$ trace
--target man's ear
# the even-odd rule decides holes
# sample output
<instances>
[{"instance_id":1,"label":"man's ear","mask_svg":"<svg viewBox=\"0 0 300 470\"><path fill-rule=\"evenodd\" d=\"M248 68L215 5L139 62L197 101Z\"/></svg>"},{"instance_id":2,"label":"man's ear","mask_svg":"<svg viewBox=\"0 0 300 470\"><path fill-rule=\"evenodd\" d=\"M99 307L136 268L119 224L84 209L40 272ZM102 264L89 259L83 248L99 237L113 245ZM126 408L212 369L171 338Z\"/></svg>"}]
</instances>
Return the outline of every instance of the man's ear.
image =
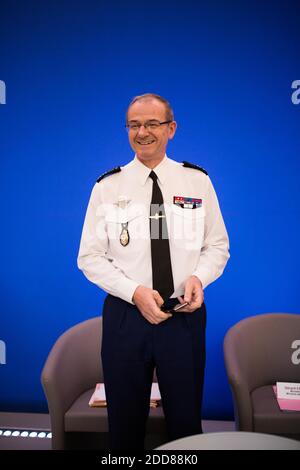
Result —
<instances>
[{"instance_id":1,"label":"man's ear","mask_svg":"<svg viewBox=\"0 0 300 470\"><path fill-rule=\"evenodd\" d=\"M172 121L169 125L169 138L170 140L173 139L174 136L176 132L177 126L177 125L176 121Z\"/></svg>"}]
</instances>

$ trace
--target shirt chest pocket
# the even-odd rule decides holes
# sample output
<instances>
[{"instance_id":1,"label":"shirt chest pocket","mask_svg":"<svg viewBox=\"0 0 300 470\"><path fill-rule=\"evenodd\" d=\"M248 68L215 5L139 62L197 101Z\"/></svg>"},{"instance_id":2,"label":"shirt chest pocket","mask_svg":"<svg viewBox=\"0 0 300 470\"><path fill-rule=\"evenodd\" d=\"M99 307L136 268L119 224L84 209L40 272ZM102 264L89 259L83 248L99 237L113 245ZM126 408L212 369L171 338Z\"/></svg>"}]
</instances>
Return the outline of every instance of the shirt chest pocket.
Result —
<instances>
[{"instance_id":1,"label":"shirt chest pocket","mask_svg":"<svg viewBox=\"0 0 300 470\"><path fill-rule=\"evenodd\" d=\"M205 220L205 210L203 206L195 209L182 208L174 204L172 207L171 216L171 226L172 238L177 246L181 246L187 249L193 249L197 250L201 248L204 236Z\"/></svg>"},{"instance_id":2,"label":"shirt chest pocket","mask_svg":"<svg viewBox=\"0 0 300 470\"><path fill-rule=\"evenodd\" d=\"M129 246L138 245L130 243L134 240L137 241L149 237L149 221L142 207L137 206L137 207L122 209L117 207L112 209L106 214L105 218L108 238L111 245L122 248ZM123 236L123 245L121 242L121 233ZM126 241L128 237L128 244Z\"/></svg>"}]
</instances>

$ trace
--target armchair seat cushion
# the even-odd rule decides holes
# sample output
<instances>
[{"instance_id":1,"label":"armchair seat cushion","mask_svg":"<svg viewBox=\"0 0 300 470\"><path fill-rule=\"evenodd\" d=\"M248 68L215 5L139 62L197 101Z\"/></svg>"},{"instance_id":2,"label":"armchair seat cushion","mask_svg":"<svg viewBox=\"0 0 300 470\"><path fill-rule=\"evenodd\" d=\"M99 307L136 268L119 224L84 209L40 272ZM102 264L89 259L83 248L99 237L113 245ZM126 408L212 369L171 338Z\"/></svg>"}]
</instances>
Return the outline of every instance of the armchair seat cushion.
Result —
<instances>
[{"instance_id":1,"label":"armchair seat cushion","mask_svg":"<svg viewBox=\"0 0 300 470\"><path fill-rule=\"evenodd\" d=\"M80 395L66 412L64 417L65 425L65 432L108 432L107 407L90 407L88 403L94 391L94 387Z\"/></svg>"},{"instance_id":2,"label":"armchair seat cushion","mask_svg":"<svg viewBox=\"0 0 300 470\"><path fill-rule=\"evenodd\" d=\"M281 411L278 404L271 384L266 386L263 386L256 389L252 392L251 397L253 406L254 422L254 431L262 433L282 434L291 435L293 434L300 435L300 412L294 411Z\"/></svg>"},{"instance_id":3,"label":"armchair seat cushion","mask_svg":"<svg viewBox=\"0 0 300 470\"><path fill-rule=\"evenodd\" d=\"M78 397L64 415L65 431L68 432L108 432L108 428L107 407L90 407L88 404L95 388L92 388L83 393ZM161 406L154 408L150 408L149 417L147 423L147 434L161 434L165 432L165 423L163 410Z\"/></svg>"}]
</instances>

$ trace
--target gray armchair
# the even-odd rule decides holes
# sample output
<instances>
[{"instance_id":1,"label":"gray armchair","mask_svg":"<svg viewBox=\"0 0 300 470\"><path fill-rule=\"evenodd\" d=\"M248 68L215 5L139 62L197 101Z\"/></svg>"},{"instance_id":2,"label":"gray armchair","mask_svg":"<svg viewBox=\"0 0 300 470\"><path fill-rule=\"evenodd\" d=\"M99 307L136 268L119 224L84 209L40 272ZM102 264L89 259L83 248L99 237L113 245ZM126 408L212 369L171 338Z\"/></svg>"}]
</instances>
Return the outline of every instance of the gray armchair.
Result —
<instances>
[{"instance_id":1,"label":"gray armchair","mask_svg":"<svg viewBox=\"0 0 300 470\"><path fill-rule=\"evenodd\" d=\"M278 405L272 387L277 382L300 382L300 365L295 358L297 340L300 341L300 314L289 314L279 313L277 314L264 314L244 319L232 327L226 334L224 341L224 355L227 374L233 397L236 425L239 431L250 431L262 433L276 434L295 439L300 439L300 412L286 411L281 411Z\"/></svg>"},{"instance_id":2,"label":"gray armchair","mask_svg":"<svg viewBox=\"0 0 300 470\"><path fill-rule=\"evenodd\" d=\"M49 354L43 369L41 378L48 404L51 422L52 438L52 449L106 449L108 444L108 421L106 408L90 408L88 403L97 382L103 382L103 373L101 359L102 316L84 321L69 329L57 340ZM152 448L167 441L165 422L162 407L150 408L150 412L147 427L145 444L147 448Z\"/></svg>"}]
</instances>

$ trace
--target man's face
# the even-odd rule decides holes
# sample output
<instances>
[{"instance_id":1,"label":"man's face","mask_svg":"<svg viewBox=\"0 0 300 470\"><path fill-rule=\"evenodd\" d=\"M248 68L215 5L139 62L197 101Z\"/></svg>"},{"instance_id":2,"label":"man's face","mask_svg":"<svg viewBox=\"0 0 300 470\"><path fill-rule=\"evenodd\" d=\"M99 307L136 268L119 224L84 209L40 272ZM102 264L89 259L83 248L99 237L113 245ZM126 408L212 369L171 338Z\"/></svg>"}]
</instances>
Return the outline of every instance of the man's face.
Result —
<instances>
[{"instance_id":1,"label":"man's face","mask_svg":"<svg viewBox=\"0 0 300 470\"><path fill-rule=\"evenodd\" d=\"M176 122L174 121L168 124L164 124L155 129L147 128L143 127L145 123L154 121L163 122L167 120L166 115L166 109L164 104L158 100L150 98L152 99L144 99L136 102L128 109L127 122L129 124L143 124L137 130L129 129L129 141L132 148L140 160L144 163L151 161L161 160L165 156L168 140L173 138L176 130Z\"/></svg>"}]
</instances>

